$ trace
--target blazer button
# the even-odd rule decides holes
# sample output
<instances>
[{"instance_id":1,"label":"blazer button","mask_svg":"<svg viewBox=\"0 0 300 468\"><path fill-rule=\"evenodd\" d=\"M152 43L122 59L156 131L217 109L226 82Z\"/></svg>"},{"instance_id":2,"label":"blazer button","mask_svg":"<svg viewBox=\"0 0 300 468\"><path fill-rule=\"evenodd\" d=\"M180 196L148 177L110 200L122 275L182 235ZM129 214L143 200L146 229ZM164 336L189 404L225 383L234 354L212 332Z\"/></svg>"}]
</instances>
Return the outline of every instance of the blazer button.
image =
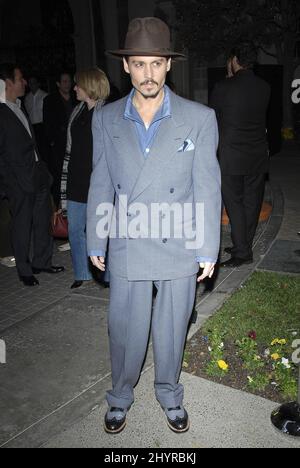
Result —
<instances>
[{"instance_id":1,"label":"blazer button","mask_svg":"<svg viewBox=\"0 0 300 468\"><path fill-rule=\"evenodd\" d=\"M117 186L119 190L121 189L121 185L119 183L118 186Z\"/></svg>"},{"instance_id":2,"label":"blazer button","mask_svg":"<svg viewBox=\"0 0 300 468\"><path fill-rule=\"evenodd\" d=\"M172 195L175 191L175 189L173 188L172 189L171 187L170 192Z\"/></svg>"},{"instance_id":3,"label":"blazer button","mask_svg":"<svg viewBox=\"0 0 300 468\"><path fill-rule=\"evenodd\" d=\"M163 242L165 244L169 241L167 239L163 239L162 243Z\"/></svg>"}]
</instances>

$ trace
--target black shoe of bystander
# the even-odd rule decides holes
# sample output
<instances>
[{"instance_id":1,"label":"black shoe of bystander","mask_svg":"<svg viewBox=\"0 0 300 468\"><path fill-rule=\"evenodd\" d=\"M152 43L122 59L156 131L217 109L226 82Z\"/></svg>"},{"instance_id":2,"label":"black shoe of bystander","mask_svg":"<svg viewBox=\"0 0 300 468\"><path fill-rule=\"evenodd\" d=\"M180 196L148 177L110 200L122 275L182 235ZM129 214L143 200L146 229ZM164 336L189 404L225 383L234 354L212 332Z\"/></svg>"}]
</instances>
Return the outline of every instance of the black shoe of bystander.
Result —
<instances>
[{"instance_id":1,"label":"black shoe of bystander","mask_svg":"<svg viewBox=\"0 0 300 468\"><path fill-rule=\"evenodd\" d=\"M22 281L24 285L24 286L31 287L39 285L39 281L33 276L20 276L21 283Z\"/></svg>"}]
</instances>

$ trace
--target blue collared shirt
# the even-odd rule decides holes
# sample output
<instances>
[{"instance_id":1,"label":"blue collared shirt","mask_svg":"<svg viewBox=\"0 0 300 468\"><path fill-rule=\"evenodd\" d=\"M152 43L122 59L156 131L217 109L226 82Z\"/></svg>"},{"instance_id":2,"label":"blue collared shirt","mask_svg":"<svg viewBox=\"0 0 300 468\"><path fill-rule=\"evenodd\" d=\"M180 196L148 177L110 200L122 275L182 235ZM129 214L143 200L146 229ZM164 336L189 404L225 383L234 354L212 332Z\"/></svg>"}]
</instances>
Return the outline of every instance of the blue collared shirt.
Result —
<instances>
[{"instance_id":1,"label":"blue collared shirt","mask_svg":"<svg viewBox=\"0 0 300 468\"><path fill-rule=\"evenodd\" d=\"M128 98L124 114L124 119L134 121L136 129L141 150L145 158L147 158L149 154L162 121L163 120L171 117L171 108L169 88L166 85L164 88L165 93L164 100L160 108L157 112L152 122L147 129L142 119L137 110L133 104L133 98L135 93L135 89L133 89Z\"/></svg>"},{"instance_id":2,"label":"blue collared shirt","mask_svg":"<svg viewBox=\"0 0 300 468\"><path fill-rule=\"evenodd\" d=\"M164 89L165 93L164 100L160 108L157 112L153 120L148 129L146 127L141 117L133 104L133 98L135 93L135 89L133 89L128 97L124 114L124 119L134 121L141 150L145 158L147 158L150 152L162 121L167 118L171 118L171 104L169 87L165 86ZM216 263L216 259L214 260L209 258L197 257L196 260L199 263L204 263L208 262L212 263ZM97 252L90 252L90 256L106 256L102 250Z\"/></svg>"}]
</instances>

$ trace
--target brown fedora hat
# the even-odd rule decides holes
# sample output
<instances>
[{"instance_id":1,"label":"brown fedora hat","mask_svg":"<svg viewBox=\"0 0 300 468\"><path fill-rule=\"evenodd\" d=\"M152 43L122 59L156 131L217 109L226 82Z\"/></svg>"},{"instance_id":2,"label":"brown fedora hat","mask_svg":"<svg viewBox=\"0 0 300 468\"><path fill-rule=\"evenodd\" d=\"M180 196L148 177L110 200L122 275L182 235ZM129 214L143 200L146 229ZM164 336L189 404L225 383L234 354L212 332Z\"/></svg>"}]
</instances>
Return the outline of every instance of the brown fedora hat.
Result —
<instances>
[{"instance_id":1,"label":"brown fedora hat","mask_svg":"<svg viewBox=\"0 0 300 468\"><path fill-rule=\"evenodd\" d=\"M171 37L169 27L163 21L158 18L152 17L148 17L144 18L138 18L134 19L130 22L124 48L119 50L111 51L107 51L107 54L120 58L126 56L146 56L169 57L183 60L187 58L185 55L171 50Z\"/></svg>"}]
</instances>

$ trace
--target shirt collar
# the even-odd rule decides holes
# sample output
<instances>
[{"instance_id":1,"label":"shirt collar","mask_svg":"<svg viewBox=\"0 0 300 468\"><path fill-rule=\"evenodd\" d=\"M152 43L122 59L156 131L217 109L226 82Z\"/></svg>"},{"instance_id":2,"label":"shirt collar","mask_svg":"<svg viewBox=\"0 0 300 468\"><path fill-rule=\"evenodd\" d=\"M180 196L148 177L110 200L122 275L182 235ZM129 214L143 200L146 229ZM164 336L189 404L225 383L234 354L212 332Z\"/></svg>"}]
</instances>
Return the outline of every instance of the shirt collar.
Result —
<instances>
[{"instance_id":1,"label":"shirt collar","mask_svg":"<svg viewBox=\"0 0 300 468\"><path fill-rule=\"evenodd\" d=\"M7 106L12 108L17 107L19 109L21 109L22 105L21 100L19 99L17 99L15 103L14 103L10 101L6 100L6 104L9 105Z\"/></svg>"},{"instance_id":2,"label":"shirt collar","mask_svg":"<svg viewBox=\"0 0 300 468\"><path fill-rule=\"evenodd\" d=\"M164 89L165 94L163 103L157 112L152 122L152 124L156 122L165 118L171 117L171 105L170 92L169 88L165 84ZM133 98L135 93L135 89L133 89L128 97L126 104L124 115L124 118L128 120L132 120L139 123L144 124L138 112L133 104Z\"/></svg>"}]
</instances>

